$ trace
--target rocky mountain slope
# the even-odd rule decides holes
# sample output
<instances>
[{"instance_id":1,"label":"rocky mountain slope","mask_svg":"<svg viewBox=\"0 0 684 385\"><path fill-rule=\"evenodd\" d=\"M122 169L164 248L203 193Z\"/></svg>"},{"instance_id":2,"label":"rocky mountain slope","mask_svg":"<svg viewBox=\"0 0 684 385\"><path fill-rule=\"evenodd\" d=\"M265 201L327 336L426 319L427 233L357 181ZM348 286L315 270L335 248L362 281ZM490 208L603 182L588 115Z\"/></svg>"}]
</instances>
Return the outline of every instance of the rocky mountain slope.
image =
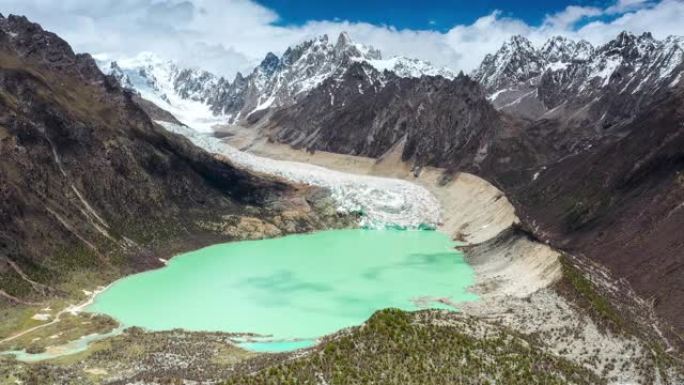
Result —
<instances>
[{"instance_id":1,"label":"rocky mountain slope","mask_svg":"<svg viewBox=\"0 0 684 385\"><path fill-rule=\"evenodd\" d=\"M424 61L400 57L383 59L379 50L355 43L343 32L334 43L325 35L289 48L279 57L269 52L261 63L247 76L238 73L233 81L196 69L182 68L171 61L166 61L146 52L136 58L114 62L101 62L100 66L119 80L123 86L137 90L145 98L176 114L181 121L194 127L202 128L204 122L196 122L195 118L206 119L215 114L216 120L209 119L206 123L233 123L258 120L267 110L291 106L328 79L339 79L357 62L368 63L380 75L387 70L401 77L419 77L423 75L438 75L451 78L455 75L448 70L436 68Z\"/></svg>"},{"instance_id":2,"label":"rocky mountain slope","mask_svg":"<svg viewBox=\"0 0 684 385\"><path fill-rule=\"evenodd\" d=\"M541 239L573 255L608 266L614 275L627 281L645 301L650 302L655 312L671 326L665 332L672 341L683 347L684 311L681 305L684 299L681 283L684 279L684 244L681 229L684 224L684 116L684 88L679 86L663 101L651 106L625 127L626 136L617 141L598 144L578 154L547 165L543 169L505 180L504 187L529 230ZM491 169L486 172L493 176L497 174L497 170Z\"/></svg>"},{"instance_id":3,"label":"rocky mountain slope","mask_svg":"<svg viewBox=\"0 0 684 385\"><path fill-rule=\"evenodd\" d=\"M477 154L484 137L497 130L502 125L500 117L488 102L478 84L465 76L459 76L452 80L441 77L402 78L391 73L381 73L365 63L356 63L341 78L329 79L292 107L276 111L264 127L275 140L310 150L322 150L348 154L379 157L397 145L402 145L402 159L418 165L431 165L455 167L462 154Z\"/></svg>"},{"instance_id":4,"label":"rocky mountain slope","mask_svg":"<svg viewBox=\"0 0 684 385\"><path fill-rule=\"evenodd\" d=\"M237 230L259 236L259 228L283 226L283 232L321 228L344 220L326 206L326 194L307 188L291 186L277 180L254 175L215 158L180 136L172 134L154 124L133 99L133 94L121 89L115 79L103 75L89 55L74 53L65 41L22 17L0 17L0 197L0 303L30 303L98 282L103 283L121 275L160 264L158 257L231 237ZM242 228L246 220L250 226Z\"/></svg>"},{"instance_id":5,"label":"rocky mountain slope","mask_svg":"<svg viewBox=\"0 0 684 385\"><path fill-rule=\"evenodd\" d=\"M501 114L488 113L484 121L478 120L485 104L481 92L452 77L405 78L381 71L365 63L356 63L340 76L331 77L290 106L285 106L268 115L268 135L276 140L301 147L377 157L401 141L410 130L409 137L422 137L424 153L429 148L430 156L418 156L419 163L453 168L466 166L471 171L481 170L490 152L510 153L512 158L500 168L533 169L583 151L598 143L618 140L629 132L625 127L650 106L665 99L678 83L684 69L681 39L673 36L659 42L648 33L638 37L625 32L603 46L593 47L586 41L575 42L563 37L552 38L538 50L525 37L515 36L496 53L486 57L480 68L470 76L481 85L488 100ZM458 147L464 143L445 142L445 137L464 134L463 125L474 128L479 134L467 131L468 150ZM455 99L465 99L476 107L454 110ZM410 139L402 159L412 159L414 150ZM410 94L418 95L422 100L411 100ZM260 115L245 123L255 123Z\"/></svg>"},{"instance_id":6,"label":"rocky mountain slope","mask_svg":"<svg viewBox=\"0 0 684 385\"><path fill-rule=\"evenodd\" d=\"M499 141L491 148L490 157L481 164L480 173L498 184L512 200L531 231L540 238L568 252L608 266L616 276L626 279L643 299L651 301L655 312L669 323L668 336L682 347L682 293L677 282L684 279L684 248L677 230L684 218L681 209L684 198L681 183L684 127L682 123L684 52L681 38L671 36L660 42L647 33L637 36L625 32L601 47L576 49L578 44L567 40L555 39L567 59L560 55L548 56L550 42L539 51L527 49L516 51L517 60L501 60L503 49L496 55L511 73L540 64L542 70L518 80L503 71L490 78L484 75L492 72L485 62L475 75L490 92L490 100L501 111L530 119L530 123L519 123L525 134ZM525 157L519 152L510 150L522 141L527 144L535 157ZM530 105L538 106L539 115L530 114ZM508 94L518 98L513 102L506 98Z\"/></svg>"}]
</instances>

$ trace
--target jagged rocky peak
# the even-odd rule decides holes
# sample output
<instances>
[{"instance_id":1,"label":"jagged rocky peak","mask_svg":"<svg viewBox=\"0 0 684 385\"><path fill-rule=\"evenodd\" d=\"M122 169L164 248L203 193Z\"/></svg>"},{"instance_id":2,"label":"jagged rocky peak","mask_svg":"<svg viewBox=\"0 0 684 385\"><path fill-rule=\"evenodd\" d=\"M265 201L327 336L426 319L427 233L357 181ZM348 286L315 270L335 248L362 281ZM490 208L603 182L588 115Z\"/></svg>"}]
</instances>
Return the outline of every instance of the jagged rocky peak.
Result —
<instances>
[{"instance_id":1,"label":"jagged rocky peak","mask_svg":"<svg viewBox=\"0 0 684 385\"><path fill-rule=\"evenodd\" d=\"M224 90L223 96L213 100L215 110L227 116L229 121L236 122L247 118L256 112L290 105L328 78L339 78L355 62L381 58L380 52L373 48L354 43L344 31L333 44L326 34L288 48L280 58L270 52L265 58L243 82L235 81L231 89Z\"/></svg>"},{"instance_id":2,"label":"jagged rocky peak","mask_svg":"<svg viewBox=\"0 0 684 385\"><path fill-rule=\"evenodd\" d=\"M283 55L281 59L283 67L292 66L302 61L309 65L334 64L340 64L345 61L353 59L360 60L373 60L381 59L381 55L380 51L374 48L360 44L354 43L348 33L342 32L334 44L330 42L327 34L318 37L288 48Z\"/></svg>"},{"instance_id":3,"label":"jagged rocky peak","mask_svg":"<svg viewBox=\"0 0 684 385\"><path fill-rule=\"evenodd\" d=\"M683 53L681 39L676 37L669 37L664 40L655 39L651 33L646 32L638 36L624 30L614 39L596 49L591 61L587 63L588 68L586 81L600 82L601 87L609 86L615 88L620 88L619 93L629 92L634 93L648 89L653 90L676 78L681 73L683 65Z\"/></svg>"},{"instance_id":4,"label":"jagged rocky peak","mask_svg":"<svg viewBox=\"0 0 684 385\"><path fill-rule=\"evenodd\" d=\"M352 43L351 39L349 35L346 31L344 31L339 34L338 39L336 45L336 47L341 47L349 45Z\"/></svg>"},{"instance_id":5,"label":"jagged rocky peak","mask_svg":"<svg viewBox=\"0 0 684 385\"><path fill-rule=\"evenodd\" d=\"M390 71L401 77L419 77L423 75L439 75L450 78L455 76L447 69L438 69L423 61L398 57L384 60L380 51L372 47L354 42L347 32L341 32L335 41L331 41L326 34L288 48L279 59L273 54L268 54L259 66L241 84L236 80L231 88L212 101L213 110L225 115L230 122L237 122L257 119L269 110L290 106L328 79L339 80L348 72L357 69L357 63L362 63L375 71L368 71L368 75L374 79L367 79L367 84L380 84L385 71Z\"/></svg>"},{"instance_id":6,"label":"jagged rocky peak","mask_svg":"<svg viewBox=\"0 0 684 385\"><path fill-rule=\"evenodd\" d=\"M564 63L579 62L589 60L593 52L593 47L587 40L581 40L577 42L566 37L560 36L554 36L545 42L540 51L542 58L549 63Z\"/></svg>"},{"instance_id":7,"label":"jagged rocky peak","mask_svg":"<svg viewBox=\"0 0 684 385\"><path fill-rule=\"evenodd\" d=\"M360 58L368 60L379 60L383 58L380 51L371 46L354 43L347 32L341 32L338 37L337 41L335 45L335 49L338 53L351 58Z\"/></svg>"},{"instance_id":8,"label":"jagged rocky peak","mask_svg":"<svg viewBox=\"0 0 684 385\"><path fill-rule=\"evenodd\" d=\"M177 71L174 75L173 82L174 90L183 98L198 101L205 101L213 91L219 82L219 80L215 75L203 70L186 68Z\"/></svg>"},{"instance_id":9,"label":"jagged rocky peak","mask_svg":"<svg viewBox=\"0 0 684 385\"><path fill-rule=\"evenodd\" d=\"M489 93L494 93L510 87L515 88L522 83L539 81L539 76L548 70L557 70L566 68L569 64L589 61L594 53L594 47L586 40L575 41L563 36L555 36L550 38L538 49L525 37L517 35L507 40L496 53L487 55L478 69L473 73L473 77L483 85Z\"/></svg>"},{"instance_id":10,"label":"jagged rocky peak","mask_svg":"<svg viewBox=\"0 0 684 385\"><path fill-rule=\"evenodd\" d=\"M659 41L653 38L652 34L647 32L639 36L629 32L623 31L615 38L602 47L601 52L607 55L618 55L627 60L632 60L649 55L650 53L659 48L662 43Z\"/></svg>"},{"instance_id":11,"label":"jagged rocky peak","mask_svg":"<svg viewBox=\"0 0 684 385\"><path fill-rule=\"evenodd\" d=\"M102 71L114 77L119 83L123 87L129 89L134 90L134 86L124 71L119 65L117 61L111 61L108 68L107 68L106 64L102 64Z\"/></svg>"},{"instance_id":12,"label":"jagged rocky peak","mask_svg":"<svg viewBox=\"0 0 684 385\"><path fill-rule=\"evenodd\" d=\"M516 83L526 81L538 76L542 73L544 66L544 61L538 50L536 50L530 41L526 38L517 34L506 41L496 53L487 55L478 69L474 72L473 77L477 80L489 91L504 88Z\"/></svg>"},{"instance_id":13,"label":"jagged rocky peak","mask_svg":"<svg viewBox=\"0 0 684 385\"><path fill-rule=\"evenodd\" d=\"M268 52L266 56L262 61L258 67L265 73L270 75L274 73L278 69L280 65L280 60L273 52ZM238 72L236 76L242 77L242 75Z\"/></svg>"},{"instance_id":14,"label":"jagged rocky peak","mask_svg":"<svg viewBox=\"0 0 684 385\"><path fill-rule=\"evenodd\" d=\"M620 95L654 92L678 83L683 66L681 38L671 37L661 41L656 39L648 32L638 35L624 31L602 46L594 47L585 40L576 41L560 36L553 37L537 50L525 39L519 36L512 37L495 55L488 55L473 76L484 86L495 106L522 116L534 118L564 102L580 98L579 103L587 103L607 88ZM602 110L598 117L610 117L610 113L604 114Z\"/></svg>"}]
</instances>

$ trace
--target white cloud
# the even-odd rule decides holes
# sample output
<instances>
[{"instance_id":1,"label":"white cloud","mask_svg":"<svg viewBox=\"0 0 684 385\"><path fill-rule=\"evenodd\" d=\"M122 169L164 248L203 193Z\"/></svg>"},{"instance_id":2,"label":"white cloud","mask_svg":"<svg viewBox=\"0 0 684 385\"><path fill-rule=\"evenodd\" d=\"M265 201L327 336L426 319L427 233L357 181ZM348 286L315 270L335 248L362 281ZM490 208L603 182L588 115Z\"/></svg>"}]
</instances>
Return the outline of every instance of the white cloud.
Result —
<instances>
[{"instance_id":1,"label":"white cloud","mask_svg":"<svg viewBox=\"0 0 684 385\"><path fill-rule=\"evenodd\" d=\"M651 1L649 0L618 0L615 4L605 9L605 13L610 14L623 13L629 11L646 7L650 5Z\"/></svg>"},{"instance_id":2,"label":"white cloud","mask_svg":"<svg viewBox=\"0 0 684 385\"><path fill-rule=\"evenodd\" d=\"M355 40L380 48L386 56L403 55L429 60L435 64L468 71L478 65L486 53L495 52L512 34L522 34L538 45L552 35L560 34L575 38L584 38L594 43L602 43L614 37L623 29L639 33L650 30L657 37L662 38L670 34L684 35L684 0L619 0L604 8L571 5L559 12L547 15L539 26L530 25L519 19L504 16L497 11L484 15L471 24L454 26L445 33L428 30L412 30L339 20L311 21L301 26L276 26L279 16L273 11L250 0L0 0L4 12L25 15L65 38L80 52L107 53L111 57L131 56L143 51L151 51L186 64L231 76L237 71L247 71L269 51L280 53L288 46L324 33L334 36L346 29Z\"/></svg>"},{"instance_id":3,"label":"white cloud","mask_svg":"<svg viewBox=\"0 0 684 385\"><path fill-rule=\"evenodd\" d=\"M565 30L573 27L580 21L589 17L595 17L603 14L604 10L596 7L576 6L568 6L562 11L552 15L547 15L544 21L544 27L548 28Z\"/></svg>"}]
</instances>

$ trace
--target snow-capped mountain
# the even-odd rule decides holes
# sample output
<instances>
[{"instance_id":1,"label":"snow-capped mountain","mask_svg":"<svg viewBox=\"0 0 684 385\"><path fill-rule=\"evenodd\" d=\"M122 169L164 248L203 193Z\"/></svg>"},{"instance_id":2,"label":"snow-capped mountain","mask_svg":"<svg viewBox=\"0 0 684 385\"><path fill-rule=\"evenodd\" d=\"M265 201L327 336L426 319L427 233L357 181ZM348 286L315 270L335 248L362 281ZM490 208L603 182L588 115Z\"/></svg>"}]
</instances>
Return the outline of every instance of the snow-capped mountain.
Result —
<instances>
[{"instance_id":1,"label":"snow-capped mountain","mask_svg":"<svg viewBox=\"0 0 684 385\"><path fill-rule=\"evenodd\" d=\"M388 71L393 73L400 77L409 78L419 78L422 76L440 76L448 79L452 79L456 77L456 74L452 71L445 67L440 68L434 67L431 63L417 59L398 56L387 59L378 59L364 60L369 64L380 72Z\"/></svg>"},{"instance_id":2,"label":"snow-capped mountain","mask_svg":"<svg viewBox=\"0 0 684 385\"><path fill-rule=\"evenodd\" d=\"M577 42L562 36L556 36L551 38L544 44L540 50L540 54L550 68L554 68L554 63L556 63L555 68L574 62L583 62L589 60L593 54L594 48L588 41L584 40Z\"/></svg>"},{"instance_id":3,"label":"snow-capped mountain","mask_svg":"<svg viewBox=\"0 0 684 385\"><path fill-rule=\"evenodd\" d=\"M232 123L261 116L263 111L272 108L279 108L292 105L328 79L340 79L354 62L365 62L378 69L381 73L387 70L403 77L419 77L423 75L439 75L453 78L454 74L445 69L438 69L424 61L400 57L383 59L379 50L360 44L354 43L344 31L335 42L330 41L327 35L288 48L280 58L270 52L258 67L247 77L238 74L232 84L227 87L219 89L214 98L208 101L216 113L224 114Z\"/></svg>"},{"instance_id":4,"label":"snow-capped mountain","mask_svg":"<svg viewBox=\"0 0 684 385\"><path fill-rule=\"evenodd\" d=\"M453 166L466 154L476 151L482 137L500 126L499 115L487 100L479 84L467 76L461 75L451 79L430 76L414 77L400 77L390 72L381 73L367 62L354 63L341 79L328 79L293 106L275 111L264 126L271 139L294 147L379 158L398 145L401 146L401 159L417 165Z\"/></svg>"},{"instance_id":5,"label":"snow-capped mountain","mask_svg":"<svg viewBox=\"0 0 684 385\"><path fill-rule=\"evenodd\" d=\"M275 107L281 107L290 105L328 78L340 77L352 62L381 59L380 52L372 48L353 43L346 33L342 33L335 43L330 42L327 35L288 48L280 58L271 53L246 78L239 74L231 85L219 91L215 100L209 101L216 111L226 115L229 121L241 121L260 111Z\"/></svg>"},{"instance_id":6,"label":"snow-capped mountain","mask_svg":"<svg viewBox=\"0 0 684 385\"><path fill-rule=\"evenodd\" d=\"M487 54L480 66L472 76L482 84L485 89L491 92L500 90L527 82L541 75L545 68L545 61L538 50L534 48L530 41L521 36L514 36L509 40L494 54Z\"/></svg>"},{"instance_id":7,"label":"snow-capped mountain","mask_svg":"<svg viewBox=\"0 0 684 385\"><path fill-rule=\"evenodd\" d=\"M223 80L205 71L181 68L172 61L164 60L151 53L143 53L134 58L111 62L101 60L97 62L103 72L113 75L123 87L135 90L145 99L170 112L179 120L199 130L207 132L211 131L211 127L224 121L221 117L215 116L210 107L205 102L220 85Z\"/></svg>"},{"instance_id":8,"label":"snow-capped mountain","mask_svg":"<svg viewBox=\"0 0 684 385\"><path fill-rule=\"evenodd\" d=\"M681 78L681 74L684 69L684 38L671 36L662 41L654 39L650 33L645 33L639 36L624 32L615 39L602 46L596 48L588 60L574 61L563 67L547 71L541 81L539 97L548 109L556 107L570 96L577 98L588 99L596 97L598 93L607 91L615 95L651 95L659 91L675 86Z\"/></svg>"},{"instance_id":9,"label":"snow-capped mountain","mask_svg":"<svg viewBox=\"0 0 684 385\"><path fill-rule=\"evenodd\" d=\"M257 119L270 109L291 106L327 79L340 79L353 63L364 62L378 70L376 77L381 78L386 70L402 77L419 77L425 75L453 78L456 74L445 68L437 68L422 60L399 57L384 59L377 49L353 42L344 31L334 43L325 35L289 48L279 57L270 52L248 76L238 73L232 82L202 70L182 68L170 61L163 60L151 54L142 54L132 59L100 64L104 71L117 77L122 85L136 90L145 98L172 112L182 122L205 130L216 123L234 123Z\"/></svg>"},{"instance_id":10,"label":"snow-capped mountain","mask_svg":"<svg viewBox=\"0 0 684 385\"><path fill-rule=\"evenodd\" d=\"M649 95L677 84L681 80L684 38L672 36L662 41L654 39L649 32L638 36L625 32L606 44L595 48L586 41L575 41L559 36L551 38L540 48L536 48L523 36L516 36L506 43L494 54L487 56L479 67L472 75L485 89L491 102L499 109L525 117L535 119L564 103L585 106L593 100L609 93L613 99L612 105L621 104L630 109L639 97ZM616 94L621 103L615 102ZM602 115L601 120L610 116Z\"/></svg>"}]
</instances>

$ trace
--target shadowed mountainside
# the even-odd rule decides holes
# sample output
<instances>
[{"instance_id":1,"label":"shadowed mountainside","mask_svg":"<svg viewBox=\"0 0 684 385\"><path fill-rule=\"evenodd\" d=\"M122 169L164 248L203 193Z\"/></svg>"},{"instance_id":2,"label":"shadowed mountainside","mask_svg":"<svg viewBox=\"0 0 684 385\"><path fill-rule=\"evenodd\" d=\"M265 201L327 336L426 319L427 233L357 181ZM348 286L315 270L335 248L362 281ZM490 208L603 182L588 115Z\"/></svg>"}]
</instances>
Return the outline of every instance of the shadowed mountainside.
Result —
<instances>
[{"instance_id":1,"label":"shadowed mountainside","mask_svg":"<svg viewBox=\"0 0 684 385\"><path fill-rule=\"evenodd\" d=\"M645 300L651 301L657 313L675 328L668 334L681 344L684 327L684 291L680 284L684 279L684 240L681 230L684 226L684 94L681 89L675 91L664 101L653 106L626 127L628 135L618 141L593 147L589 150L547 166L535 177L530 172L528 181L520 180L506 186L518 213L531 231L541 239L574 255L583 256L608 266L617 277L626 279ZM497 170L491 169L491 175L495 175Z\"/></svg>"},{"instance_id":2,"label":"shadowed mountainside","mask_svg":"<svg viewBox=\"0 0 684 385\"><path fill-rule=\"evenodd\" d=\"M343 221L330 206L325 194L318 190L294 186L238 169L194 146L185 138L170 133L153 123L149 117L134 101L132 93L123 91L115 80L101 74L90 55L75 54L65 41L22 17L0 17L0 222L0 297L11 302L25 303L39 301L47 295L75 288L62 284L80 278L79 285L102 283L126 273L160 265L159 258L178 251L233 238L236 231L246 237L258 237L294 231L299 232L325 227Z\"/></svg>"},{"instance_id":3,"label":"shadowed mountainside","mask_svg":"<svg viewBox=\"0 0 684 385\"><path fill-rule=\"evenodd\" d=\"M269 135L278 141L309 150L321 150L348 154L379 157L399 143L403 144L402 160L418 165L453 166L463 158L461 154L474 154L478 152L484 137L501 125L500 117L491 105L487 102L479 85L465 76L458 76L453 81L440 77L401 78L387 71L382 74L366 63L354 63L341 79L329 79L294 106L276 111L268 121Z\"/></svg>"}]
</instances>

